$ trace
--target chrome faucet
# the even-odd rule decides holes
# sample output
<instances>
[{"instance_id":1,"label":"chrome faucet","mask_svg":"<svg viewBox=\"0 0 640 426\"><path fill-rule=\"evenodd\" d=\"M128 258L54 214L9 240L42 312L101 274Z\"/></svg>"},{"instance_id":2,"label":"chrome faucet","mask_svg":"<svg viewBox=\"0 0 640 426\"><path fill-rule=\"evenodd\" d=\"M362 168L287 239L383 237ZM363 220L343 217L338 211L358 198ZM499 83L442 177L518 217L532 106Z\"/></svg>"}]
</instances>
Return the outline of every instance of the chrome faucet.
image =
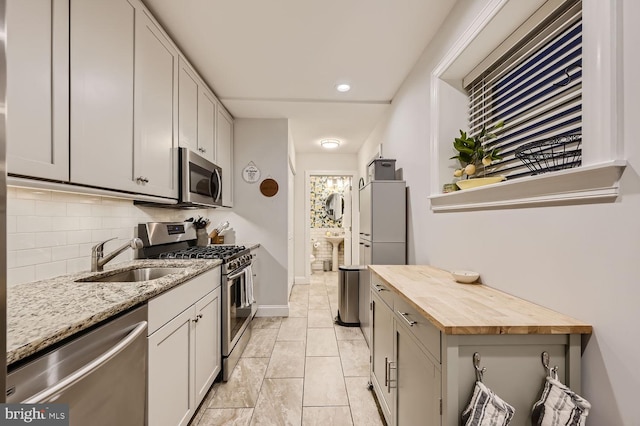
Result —
<instances>
[{"instance_id":1,"label":"chrome faucet","mask_svg":"<svg viewBox=\"0 0 640 426\"><path fill-rule=\"evenodd\" d=\"M116 239L117 238L111 238L93 246L91 254L91 272L98 272L103 271L103 266L128 248L139 249L143 247L143 241L139 238L134 238L132 239L122 246L105 256L104 253L104 244L109 241Z\"/></svg>"}]
</instances>

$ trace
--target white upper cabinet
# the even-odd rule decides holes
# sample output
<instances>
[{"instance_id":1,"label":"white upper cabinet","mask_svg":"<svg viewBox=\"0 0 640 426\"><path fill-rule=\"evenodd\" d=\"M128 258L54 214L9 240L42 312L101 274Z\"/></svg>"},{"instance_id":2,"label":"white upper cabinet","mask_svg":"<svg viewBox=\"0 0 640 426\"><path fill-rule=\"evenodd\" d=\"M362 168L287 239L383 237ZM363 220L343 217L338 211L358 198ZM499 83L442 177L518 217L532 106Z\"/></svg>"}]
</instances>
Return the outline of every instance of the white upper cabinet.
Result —
<instances>
[{"instance_id":1,"label":"white upper cabinet","mask_svg":"<svg viewBox=\"0 0 640 426\"><path fill-rule=\"evenodd\" d=\"M146 10L138 9L136 24L135 59L135 109L134 132L134 178L139 187L136 192L178 198L177 153L173 148L177 135L177 117L178 95L176 76L178 72L178 51L147 14Z\"/></svg>"},{"instance_id":2,"label":"white upper cabinet","mask_svg":"<svg viewBox=\"0 0 640 426\"><path fill-rule=\"evenodd\" d=\"M195 72L192 70L187 62L180 58L179 63L179 83L178 87L179 93L179 105L178 109L179 123L179 146L188 148L197 153L198 127L198 78Z\"/></svg>"},{"instance_id":3,"label":"white upper cabinet","mask_svg":"<svg viewBox=\"0 0 640 426\"><path fill-rule=\"evenodd\" d=\"M173 149L174 145L175 112L177 105L176 75L178 70L177 51L164 34L147 15L146 11L137 0L99 0L93 1L71 0L71 182L100 187L173 198L177 198L176 154Z\"/></svg>"},{"instance_id":4,"label":"white upper cabinet","mask_svg":"<svg viewBox=\"0 0 640 426\"><path fill-rule=\"evenodd\" d=\"M199 89L198 104L198 146L197 151L202 156L213 163L216 163L216 133L215 129L216 119L216 103L215 98L211 92L202 84Z\"/></svg>"},{"instance_id":5,"label":"white upper cabinet","mask_svg":"<svg viewBox=\"0 0 640 426\"><path fill-rule=\"evenodd\" d=\"M215 97L198 75L184 59L180 57L179 84L179 146L188 148L211 162L216 162L216 145L215 141L216 133L215 127L216 121L216 102Z\"/></svg>"},{"instance_id":6,"label":"white upper cabinet","mask_svg":"<svg viewBox=\"0 0 640 426\"><path fill-rule=\"evenodd\" d=\"M9 173L41 178L66 181L69 177L69 127L68 123L69 101L69 4L68 0L8 0L6 11L7 39L7 164Z\"/></svg>"},{"instance_id":7,"label":"white upper cabinet","mask_svg":"<svg viewBox=\"0 0 640 426\"><path fill-rule=\"evenodd\" d=\"M223 206L228 207L233 207L233 121L230 115L228 115L222 106L218 106L216 125L217 134L216 141L217 155L216 164L222 168L222 173L223 179L222 196Z\"/></svg>"},{"instance_id":8,"label":"white upper cabinet","mask_svg":"<svg viewBox=\"0 0 640 426\"><path fill-rule=\"evenodd\" d=\"M134 3L126 0L71 0L71 43L70 47L71 79L71 182L135 192L139 189L133 177L134 97L135 20L136 12Z\"/></svg>"}]
</instances>

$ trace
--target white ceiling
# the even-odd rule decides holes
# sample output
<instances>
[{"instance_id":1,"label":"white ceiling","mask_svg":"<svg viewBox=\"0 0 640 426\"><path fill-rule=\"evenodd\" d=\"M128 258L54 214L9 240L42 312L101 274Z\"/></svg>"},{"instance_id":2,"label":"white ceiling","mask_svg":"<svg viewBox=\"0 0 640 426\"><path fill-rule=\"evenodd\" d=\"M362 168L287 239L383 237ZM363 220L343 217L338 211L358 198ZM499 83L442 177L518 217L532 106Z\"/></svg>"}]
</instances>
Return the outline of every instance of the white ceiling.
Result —
<instances>
[{"instance_id":1,"label":"white ceiling","mask_svg":"<svg viewBox=\"0 0 640 426\"><path fill-rule=\"evenodd\" d=\"M453 0L212 0L143 0L224 104L235 117L270 118L288 118L296 152L320 152L320 139L336 138L342 141L339 153L355 153L387 110L394 95L454 4ZM349 82L353 89L347 93L338 93L334 86L341 82Z\"/></svg>"}]
</instances>

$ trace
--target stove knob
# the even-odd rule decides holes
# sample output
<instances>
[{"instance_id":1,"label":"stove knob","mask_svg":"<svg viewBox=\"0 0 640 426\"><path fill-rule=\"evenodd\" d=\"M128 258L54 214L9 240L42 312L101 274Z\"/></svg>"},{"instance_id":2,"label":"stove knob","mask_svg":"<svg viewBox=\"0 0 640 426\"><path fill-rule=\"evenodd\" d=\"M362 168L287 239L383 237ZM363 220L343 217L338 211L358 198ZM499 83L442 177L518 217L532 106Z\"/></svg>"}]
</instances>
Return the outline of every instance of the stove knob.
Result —
<instances>
[{"instance_id":1,"label":"stove knob","mask_svg":"<svg viewBox=\"0 0 640 426\"><path fill-rule=\"evenodd\" d=\"M229 269L236 269L237 267L237 262L234 260L229 262Z\"/></svg>"}]
</instances>

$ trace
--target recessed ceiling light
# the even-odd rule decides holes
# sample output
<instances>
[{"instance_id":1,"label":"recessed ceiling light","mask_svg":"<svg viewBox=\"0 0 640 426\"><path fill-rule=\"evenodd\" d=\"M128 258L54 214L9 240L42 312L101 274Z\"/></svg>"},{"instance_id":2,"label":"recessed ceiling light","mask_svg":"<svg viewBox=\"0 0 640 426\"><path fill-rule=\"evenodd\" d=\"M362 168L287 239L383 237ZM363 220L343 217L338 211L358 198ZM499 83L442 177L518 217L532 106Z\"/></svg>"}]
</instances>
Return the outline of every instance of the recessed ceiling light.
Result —
<instances>
[{"instance_id":1,"label":"recessed ceiling light","mask_svg":"<svg viewBox=\"0 0 640 426\"><path fill-rule=\"evenodd\" d=\"M336 90L340 92L348 92L351 88L352 87L348 84L344 83L340 84L337 84L336 86Z\"/></svg>"},{"instance_id":2,"label":"recessed ceiling light","mask_svg":"<svg viewBox=\"0 0 640 426\"><path fill-rule=\"evenodd\" d=\"M322 147L326 149L334 149L339 147L340 143L340 141L336 139L325 139L320 142Z\"/></svg>"}]
</instances>

